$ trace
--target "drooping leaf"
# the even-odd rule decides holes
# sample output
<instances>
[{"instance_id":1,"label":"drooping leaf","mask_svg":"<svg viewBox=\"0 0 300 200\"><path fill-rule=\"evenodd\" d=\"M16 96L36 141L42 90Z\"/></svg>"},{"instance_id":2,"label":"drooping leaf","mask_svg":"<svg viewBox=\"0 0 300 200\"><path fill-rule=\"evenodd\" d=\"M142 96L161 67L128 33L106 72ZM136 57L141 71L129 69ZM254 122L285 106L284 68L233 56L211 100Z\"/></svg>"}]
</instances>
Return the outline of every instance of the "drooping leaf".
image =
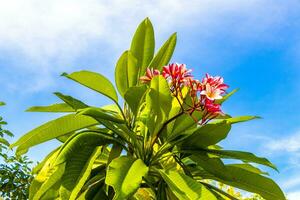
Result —
<instances>
[{"instance_id":1,"label":"drooping leaf","mask_svg":"<svg viewBox=\"0 0 300 200\"><path fill-rule=\"evenodd\" d=\"M118 123L123 123L125 122L123 118L122 120L121 117L113 113L110 114L108 111L101 108L93 107L87 107L89 108L81 109L79 110L78 114L80 115L84 115L89 116L95 119L102 119L107 120Z\"/></svg>"},{"instance_id":2,"label":"drooping leaf","mask_svg":"<svg viewBox=\"0 0 300 200\"><path fill-rule=\"evenodd\" d=\"M136 31L132 40L130 50L134 56L137 60L137 65L139 69L139 77L145 74L146 69L149 65L149 64L152 59L154 54L155 42L153 27L151 22L147 17L145 20L141 22Z\"/></svg>"},{"instance_id":3,"label":"drooping leaf","mask_svg":"<svg viewBox=\"0 0 300 200\"><path fill-rule=\"evenodd\" d=\"M157 54L154 57L149 66L151 68L157 69L161 71L162 67L168 64L173 54L176 44L177 38L177 34L175 33L170 36L170 37L163 45L159 50Z\"/></svg>"},{"instance_id":4,"label":"drooping leaf","mask_svg":"<svg viewBox=\"0 0 300 200\"><path fill-rule=\"evenodd\" d=\"M48 122L32 130L21 137L18 141L11 145L12 148L18 146L17 151L18 154L24 153L31 147L55 138L75 131L91 126L98 124L99 122L90 117L82 115L69 114L69 115L64 116Z\"/></svg>"},{"instance_id":5,"label":"drooping leaf","mask_svg":"<svg viewBox=\"0 0 300 200\"><path fill-rule=\"evenodd\" d=\"M228 165L224 165L220 159L216 158L209 158L207 155L199 153L190 157L200 166L208 172L215 176L218 180L226 184L251 192L256 193L260 195L267 200L271 200L276 199L281 200L285 200L284 194L278 186L274 181L266 177L250 171L241 168L236 166Z\"/></svg>"},{"instance_id":6,"label":"drooping leaf","mask_svg":"<svg viewBox=\"0 0 300 200\"><path fill-rule=\"evenodd\" d=\"M118 97L114 87L110 81L107 78L100 74L93 72L83 70L83 71L74 72L70 74L63 73L62 75L87 87L104 95L116 102L118 101Z\"/></svg>"},{"instance_id":7,"label":"drooping leaf","mask_svg":"<svg viewBox=\"0 0 300 200\"><path fill-rule=\"evenodd\" d=\"M26 110L28 112L75 112L75 111L72 107L65 103L56 103L58 104L54 104L47 106L35 106L31 107Z\"/></svg>"},{"instance_id":8,"label":"drooping leaf","mask_svg":"<svg viewBox=\"0 0 300 200\"><path fill-rule=\"evenodd\" d=\"M57 140L63 143L66 141L68 141L66 140L74 134L76 133L74 132L72 132L70 133L56 137Z\"/></svg>"},{"instance_id":9,"label":"drooping leaf","mask_svg":"<svg viewBox=\"0 0 300 200\"><path fill-rule=\"evenodd\" d=\"M253 166L254 165L248 164L227 164L227 166L232 166L244 169L245 170L255 173L265 175L269 175L268 173L263 171L258 168Z\"/></svg>"},{"instance_id":10,"label":"drooping leaf","mask_svg":"<svg viewBox=\"0 0 300 200\"><path fill-rule=\"evenodd\" d=\"M190 177L182 173L177 172L177 171L170 170L164 171L166 170L161 170L159 171L161 175L170 188L173 194L174 193L178 199L183 200L217 200L217 198L204 186L200 183L194 180Z\"/></svg>"},{"instance_id":11,"label":"drooping leaf","mask_svg":"<svg viewBox=\"0 0 300 200\"><path fill-rule=\"evenodd\" d=\"M122 143L116 138L108 134L97 132L82 131L72 136L66 141L58 153L59 154L56 160L55 161L55 165L58 165L64 162L67 162L70 158L72 161L72 155L82 149L87 148L92 153L97 146L101 146L105 144L109 144L118 143L122 145Z\"/></svg>"},{"instance_id":12,"label":"drooping leaf","mask_svg":"<svg viewBox=\"0 0 300 200\"><path fill-rule=\"evenodd\" d=\"M100 155L102 147L97 147L91 155L87 154L86 153L86 152L91 153L87 151L83 153L82 149L77 153L74 156L68 163L66 166L66 170L69 170L68 176L63 176L63 180L62 187L64 187L64 182L65 182L67 177L71 175L70 180L76 180L76 184L74 188L72 188L71 193L69 197L69 200L75 200L81 189L86 181L90 175L95 159ZM75 173L76 171L80 171L80 176L76 177ZM87 157L88 158L89 158L85 163L84 167L82 168L83 164Z\"/></svg>"},{"instance_id":13,"label":"drooping leaf","mask_svg":"<svg viewBox=\"0 0 300 200\"><path fill-rule=\"evenodd\" d=\"M56 166L52 168L51 169L50 175L43 183L38 190L34 195L33 200L40 200L43 195L56 183L60 180L65 171L65 163L63 163L61 164Z\"/></svg>"},{"instance_id":14,"label":"drooping leaf","mask_svg":"<svg viewBox=\"0 0 300 200\"><path fill-rule=\"evenodd\" d=\"M112 147L110 152L109 155L107 162L107 165L110 164L111 161L116 158L120 156L122 152L123 149L122 146L118 145L119 144L114 144Z\"/></svg>"},{"instance_id":15,"label":"drooping leaf","mask_svg":"<svg viewBox=\"0 0 300 200\"><path fill-rule=\"evenodd\" d=\"M124 95L128 89L129 88L136 85L137 84L138 76L138 70L137 61L130 51L125 51L121 56L118 61L116 65L115 74L115 80L117 88L120 94L124 97Z\"/></svg>"},{"instance_id":16,"label":"drooping leaf","mask_svg":"<svg viewBox=\"0 0 300 200\"><path fill-rule=\"evenodd\" d=\"M231 128L231 124L226 121L222 121L214 124L207 124L200 127L191 135L187 138L186 138L182 146L185 148L191 148L189 149L196 148L201 148L216 144L222 140L226 138Z\"/></svg>"},{"instance_id":17,"label":"drooping leaf","mask_svg":"<svg viewBox=\"0 0 300 200\"><path fill-rule=\"evenodd\" d=\"M236 123L249 121L255 119L260 119L260 117L256 116L240 116L238 117L233 117L225 119L226 121L232 124Z\"/></svg>"},{"instance_id":18,"label":"drooping leaf","mask_svg":"<svg viewBox=\"0 0 300 200\"><path fill-rule=\"evenodd\" d=\"M57 153L58 154L52 167L53 168L60 165L65 164L65 172L61 178L61 185L59 191L59 193L62 199L70 199L70 195L74 192L72 198L76 197L79 191L84 184L88 176L90 175L92 168L94 162L101 153L100 149L96 147L108 144L112 144L118 142L118 140L111 136L106 134L94 132L89 132L87 131L76 134L67 140Z\"/></svg>"},{"instance_id":19,"label":"drooping leaf","mask_svg":"<svg viewBox=\"0 0 300 200\"><path fill-rule=\"evenodd\" d=\"M46 159L42 162L43 166L39 169L35 169L39 171L38 172L31 184L30 189L30 194L29 199L39 199L54 185L59 181L64 172L65 168L65 164L63 163L59 165L55 166L54 165L56 157L57 159L58 154L58 150L49 154Z\"/></svg>"},{"instance_id":20,"label":"drooping leaf","mask_svg":"<svg viewBox=\"0 0 300 200\"><path fill-rule=\"evenodd\" d=\"M107 184L113 187L115 192L114 200L121 200L125 199L136 192L140 185L142 181L142 178L145 177L148 171L148 167L145 165L141 159L137 159L130 157L125 156L121 156L113 160L108 167L106 178L105 180L106 184Z\"/></svg>"},{"instance_id":21,"label":"drooping leaf","mask_svg":"<svg viewBox=\"0 0 300 200\"><path fill-rule=\"evenodd\" d=\"M101 193L104 192L103 187L102 187L104 180L104 176L102 181L102 179L100 179L92 185L85 190L77 199L78 200L89 200L89 199L93 200L97 200L97 198L96 197L100 197L98 199L108 200L106 195L105 194L101 196L95 196L98 195L100 191Z\"/></svg>"},{"instance_id":22,"label":"drooping leaf","mask_svg":"<svg viewBox=\"0 0 300 200\"><path fill-rule=\"evenodd\" d=\"M143 97L144 96L147 89L147 86L145 85L141 85L143 86L138 86L132 87L128 89L124 96L124 98L127 104L128 104L134 115L136 115L138 111L139 107Z\"/></svg>"},{"instance_id":23,"label":"drooping leaf","mask_svg":"<svg viewBox=\"0 0 300 200\"><path fill-rule=\"evenodd\" d=\"M0 144L2 144L6 146L9 146L10 145L8 141L5 139L1 137L0 138ZM0 148L1 150L1 145Z\"/></svg>"},{"instance_id":24,"label":"drooping leaf","mask_svg":"<svg viewBox=\"0 0 300 200\"><path fill-rule=\"evenodd\" d=\"M77 99L76 99L73 97L66 95L63 94L59 92L57 92L53 93L67 104L72 107L72 108L76 110L81 109L88 107L88 105L87 105L81 101Z\"/></svg>"},{"instance_id":25,"label":"drooping leaf","mask_svg":"<svg viewBox=\"0 0 300 200\"><path fill-rule=\"evenodd\" d=\"M45 167L45 163L58 151L60 147L59 147L57 148L52 151L44 158L42 162L38 163L34 168L33 166L32 173L35 174L39 173L39 172L43 167L44 165Z\"/></svg>"},{"instance_id":26,"label":"drooping leaf","mask_svg":"<svg viewBox=\"0 0 300 200\"><path fill-rule=\"evenodd\" d=\"M221 158L238 159L247 162L251 162L264 165L272 168L278 171L275 165L271 163L268 159L260 157L258 157L252 153L248 152L239 151L221 150L210 149L206 149L205 151L211 154L221 156Z\"/></svg>"}]
</instances>

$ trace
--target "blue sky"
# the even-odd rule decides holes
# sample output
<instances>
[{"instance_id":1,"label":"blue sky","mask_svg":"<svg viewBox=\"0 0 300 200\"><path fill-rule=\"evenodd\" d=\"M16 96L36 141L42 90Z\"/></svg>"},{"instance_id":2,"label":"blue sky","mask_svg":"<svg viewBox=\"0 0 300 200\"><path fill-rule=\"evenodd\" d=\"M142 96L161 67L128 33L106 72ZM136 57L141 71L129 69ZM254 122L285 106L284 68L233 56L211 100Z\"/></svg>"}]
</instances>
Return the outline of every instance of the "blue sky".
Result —
<instances>
[{"instance_id":1,"label":"blue sky","mask_svg":"<svg viewBox=\"0 0 300 200\"><path fill-rule=\"evenodd\" d=\"M1 1L0 14L0 78L1 92L0 99L8 104L0 112L9 123L9 129L15 133L16 138L40 124L58 116L54 114L26 113L25 109L33 105L47 105L59 101L51 93L58 91L69 94L95 105L102 105L108 103L106 99L59 76L63 72L69 72L84 69L100 72L113 80L114 66L117 58L130 44L131 37L140 21L148 16L152 20L156 33L157 48L174 32L178 32L178 44L173 58L173 62L184 63L193 70L196 77L201 78L207 72L213 75L221 75L230 86L230 89L241 88L224 106L224 111L232 115L260 115L263 119L236 125L226 141L221 144L228 149L236 149L250 151L269 158L279 167L280 173L271 173L272 177L278 181L291 200L300 197L300 122L299 108L300 88L299 82L300 74L300 2L291 0L282 1L254 0L245 1L231 0L223 1L193 0L184 2L179 0L153 1L132 1L60 0L48 1L26 0L17 1ZM31 149L28 155L35 160L39 160L58 143L49 142Z\"/></svg>"}]
</instances>

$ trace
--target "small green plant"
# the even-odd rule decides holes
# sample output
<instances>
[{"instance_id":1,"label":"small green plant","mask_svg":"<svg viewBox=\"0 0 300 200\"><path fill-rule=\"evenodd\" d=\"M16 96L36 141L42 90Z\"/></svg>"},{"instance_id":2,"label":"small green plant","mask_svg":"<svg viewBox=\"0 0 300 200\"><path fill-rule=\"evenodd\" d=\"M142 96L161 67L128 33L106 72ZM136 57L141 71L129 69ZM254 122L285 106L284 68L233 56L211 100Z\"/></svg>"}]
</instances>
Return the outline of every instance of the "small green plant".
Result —
<instances>
[{"instance_id":1,"label":"small green plant","mask_svg":"<svg viewBox=\"0 0 300 200\"><path fill-rule=\"evenodd\" d=\"M23 200L28 199L29 195L29 189L30 183L33 177L31 174L31 170L30 165L33 163L25 156L16 156L12 155L12 153L9 149L10 145L6 138L15 136L9 131L2 127L7 124L1 116L0 118L0 176L0 198L7 199L18 199ZM0 105L4 105L4 103L0 102Z\"/></svg>"},{"instance_id":2,"label":"small green plant","mask_svg":"<svg viewBox=\"0 0 300 200\"><path fill-rule=\"evenodd\" d=\"M67 114L37 127L20 138L12 147L17 147L17 154L23 154L31 147L53 139L61 140L61 145L50 153L33 171L36 175L30 187L30 199L112 199L116 200L133 199L153 199L164 200L168 199L197 200L238 199L228 192L221 189L210 182L212 180L261 195L265 200L285 200L283 193L274 181L267 177L265 173L250 163L255 163L267 166L277 170L275 166L265 158L258 157L251 153L242 151L224 150L218 143L226 138L233 124L258 118L254 116L233 117L222 112L221 105L237 90L227 93L228 85L224 84L222 77L206 75L201 81L197 80L183 64L169 64L172 55L176 44L177 37L174 33L154 55L155 44L153 27L149 19L145 19L138 27L131 43L130 49L123 53L116 64L115 75L115 82L119 95L111 82L105 77L98 73L87 71L80 71L69 74L65 73L62 75L109 98L113 104L100 107L91 106L73 97L59 93L54 94L64 102L46 106L37 106L27 109L32 112L58 112ZM225 163L226 159L235 159L239 162Z\"/></svg>"}]
</instances>

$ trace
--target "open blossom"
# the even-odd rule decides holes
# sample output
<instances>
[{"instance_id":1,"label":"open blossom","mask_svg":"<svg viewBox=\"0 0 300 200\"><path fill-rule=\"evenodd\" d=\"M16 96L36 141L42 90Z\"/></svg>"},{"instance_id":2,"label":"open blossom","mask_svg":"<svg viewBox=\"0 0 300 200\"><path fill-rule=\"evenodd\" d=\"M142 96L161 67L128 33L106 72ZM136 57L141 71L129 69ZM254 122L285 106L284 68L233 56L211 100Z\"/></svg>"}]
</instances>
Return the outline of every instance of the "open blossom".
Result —
<instances>
[{"instance_id":1,"label":"open blossom","mask_svg":"<svg viewBox=\"0 0 300 200\"><path fill-rule=\"evenodd\" d=\"M224 81L222 77L218 76L213 77L208 74L206 74L206 77L202 80L200 88L201 92L200 94L203 95L205 95L208 99L213 100L217 99L221 99L222 97L221 95L225 93L225 91L228 87L228 85L224 84Z\"/></svg>"},{"instance_id":2,"label":"open blossom","mask_svg":"<svg viewBox=\"0 0 300 200\"><path fill-rule=\"evenodd\" d=\"M206 84L205 86L205 90L203 90L199 93L202 95L205 95L208 99L212 100L217 99L222 99L222 95L221 97L222 91L220 89L216 89L211 86L210 84Z\"/></svg>"},{"instance_id":3,"label":"open blossom","mask_svg":"<svg viewBox=\"0 0 300 200\"><path fill-rule=\"evenodd\" d=\"M150 68L152 69L148 68L147 67L146 74L147 75L140 77L141 82L146 83L151 81L154 76L156 76L160 75L160 71L156 69Z\"/></svg>"}]
</instances>

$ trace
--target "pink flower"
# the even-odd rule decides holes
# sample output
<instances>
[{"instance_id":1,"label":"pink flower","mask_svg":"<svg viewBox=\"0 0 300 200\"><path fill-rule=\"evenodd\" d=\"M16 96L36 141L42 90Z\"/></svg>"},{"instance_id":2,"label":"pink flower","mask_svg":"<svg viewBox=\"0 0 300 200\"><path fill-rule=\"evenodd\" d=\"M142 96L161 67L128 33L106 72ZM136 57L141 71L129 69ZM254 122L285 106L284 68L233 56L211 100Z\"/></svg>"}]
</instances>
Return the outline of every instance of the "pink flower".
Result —
<instances>
[{"instance_id":1,"label":"pink flower","mask_svg":"<svg viewBox=\"0 0 300 200\"><path fill-rule=\"evenodd\" d=\"M140 77L141 82L143 83L147 83L151 81L154 76L156 76L160 75L160 71L156 69L150 68L152 69L148 68L147 67L145 76Z\"/></svg>"},{"instance_id":2,"label":"pink flower","mask_svg":"<svg viewBox=\"0 0 300 200\"><path fill-rule=\"evenodd\" d=\"M204 106L207 112L213 114L222 114L221 107L221 105L219 104L215 104L214 101L207 99L205 99L204 104L205 102Z\"/></svg>"},{"instance_id":3,"label":"pink flower","mask_svg":"<svg viewBox=\"0 0 300 200\"><path fill-rule=\"evenodd\" d=\"M174 96L179 97L177 96L182 96L181 91L182 87L185 85L187 85L192 78L191 72L192 71L187 69L185 64L180 64L174 63L163 67L163 71L162 74L168 82L170 86L170 89Z\"/></svg>"},{"instance_id":4,"label":"pink flower","mask_svg":"<svg viewBox=\"0 0 300 200\"><path fill-rule=\"evenodd\" d=\"M219 89L216 89L211 86L210 84L206 84L205 86L205 90L203 90L199 93L202 95L205 95L208 99L213 100L218 99L222 99L221 93L223 92Z\"/></svg>"},{"instance_id":5,"label":"pink flower","mask_svg":"<svg viewBox=\"0 0 300 200\"><path fill-rule=\"evenodd\" d=\"M221 105L219 104L215 104L214 101L207 98L204 101L204 106L205 112L203 113L205 113L203 117L202 118L201 124L203 124L207 122L207 121L212 119L218 116L218 115L222 115L224 114L221 110Z\"/></svg>"},{"instance_id":6,"label":"pink flower","mask_svg":"<svg viewBox=\"0 0 300 200\"><path fill-rule=\"evenodd\" d=\"M171 64L167 65L169 66L165 66L164 65L162 74L168 81L168 79L173 82L173 83L177 85L181 85L183 83L189 82L187 81L191 78L192 78L191 72L192 71L187 69L185 64L180 64L175 63Z\"/></svg>"},{"instance_id":7,"label":"pink flower","mask_svg":"<svg viewBox=\"0 0 300 200\"><path fill-rule=\"evenodd\" d=\"M222 97L221 95L225 93L225 91L228 87L229 86L223 83L224 81L222 77L218 76L213 77L208 74L206 74L206 77L202 80L201 85L199 89L201 90L200 94L206 96L209 100L222 99Z\"/></svg>"}]
</instances>

